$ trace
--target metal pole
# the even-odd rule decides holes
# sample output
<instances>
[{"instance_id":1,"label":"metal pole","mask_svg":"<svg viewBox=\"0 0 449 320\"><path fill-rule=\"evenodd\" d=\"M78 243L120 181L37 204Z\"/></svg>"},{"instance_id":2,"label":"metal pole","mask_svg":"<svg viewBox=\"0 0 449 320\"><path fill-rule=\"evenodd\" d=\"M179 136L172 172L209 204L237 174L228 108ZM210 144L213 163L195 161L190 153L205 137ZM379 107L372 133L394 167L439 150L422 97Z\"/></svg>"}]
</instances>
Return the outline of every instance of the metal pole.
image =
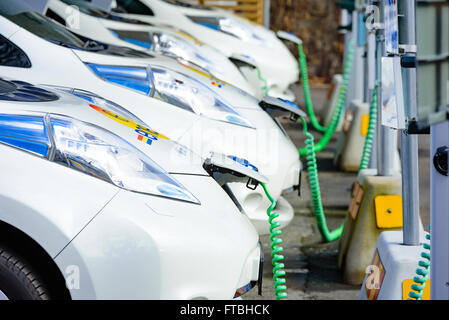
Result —
<instances>
[{"instance_id":1,"label":"metal pole","mask_svg":"<svg viewBox=\"0 0 449 320\"><path fill-rule=\"evenodd\" d=\"M420 224L419 213L419 174L418 151L418 135L414 134L409 135L406 130L401 130L402 182L403 208L403 243L406 245L420 245L419 228ZM404 17L400 18L401 38L401 43L405 48L406 52L405 56L409 59L416 59L416 22L416 1L402 0L401 5ZM411 120L417 119L418 112L417 107L417 83L416 66L407 68L403 67L403 86L404 90L406 119Z\"/></svg>"},{"instance_id":2,"label":"metal pole","mask_svg":"<svg viewBox=\"0 0 449 320\"><path fill-rule=\"evenodd\" d=\"M377 137L377 161L378 175L383 176L390 176L394 174L394 154L397 150L396 134L392 129L381 124L382 114L382 58L385 54L385 31L383 27L378 29L377 34L377 51L376 55L377 65L377 78L379 82L378 91L378 96L379 106L378 110ZM380 1L380 21L382 25L384 22L384 1Z\"/></svg>"},{"instance_id":3,"label":"metal pole","mask_svg":"<svg viewBox=\"0 0 449 320\"><path fill-rule=\"evenodd\" d=\"M381 95L382 87L382 58L384 54L384 43L385 39L383 27L377 28L376 48L376 59L377 75L378 85L377 98L379 103L379 107L377 112L378 116L376 135L377 139L377 162L378 174L381 175L382 167L382 159L381 136L382 130L381 119L382 109L381 111L382 93ZM380 4L380 9L379 22L382 26L383 20L383 4Z\"/></svg>"},{"instance_id":4,"label":"metal pole","mask_svg":"<svg viewBox=\"0 0 449 320\"><path fill-rule=\"evenodd\" d=\"M270 0L264 0L264 25L266 28L270 28Z\"/></svg>"},{"instance_id":5,"label":"metal pole","mask_svg":"<svg viewBox=\"0 0 449 320\"><path fill-rule=\"evenodd\" d=\"M351 21L351 32L348 34L352 40L355 49L354 54L352 66L350 79L347 90L345 105L345 111L349 107L352 101L357 99L357 89L358 83L357 78L357 71L361 71L360 70L358 55L357 37L358 31L358 17L357 12L355 9L350 16L349 14L349 19L347 19Z\"/></svg>"},{"instance_id":6,"label":"metal pole","mask_svg":"<svg viewBox=\"0 0 449 320\"><path fill-rule=\"evenodd\" d=\"M376 56L375 58L376 50L376 44L375 29L373 28L368 30L367 39L367 64L368 80L366 81L367 91L367 100L370 104L373 94L376 81ZM373 138L373 145L370 158L369 167L371 169L377 169L377 135L377 130L374 131Z\"/></svg>"},{"instance_id":7,"label":"metal pole","mask_svg":"<svg viewBox=\"0 0 449 320\"><path fill-rule=\"evenodd\" d=\"M364 34L364 26L363 21L361 18L361 12L358 10L353 10L353 36L355 48L354 58L353 77L352 75L353 83L353 87L354 93L352 99L347 103L351 103L352 100L357 100L364 101L364 85L365 75L363 71L364 69L364 41L365 43Z\"/></svg>"},{"instance_id":8,"label":"metal pole","mask_svg":"<svg viewBox=\"0 0 449 320\"><path fill-rule=\"evenodd\" d=\"M346 9L341 9L340 24L341 27L349 27L351 24L351 19L349 13ZM350 30L347 30L342 28L340 32L340 33L344 34L344 42L345 48L348 48L352 35ZM346 61L347 54L347 50L345 50L344 53L343 61Z\"/></svg>"}]
</instances>

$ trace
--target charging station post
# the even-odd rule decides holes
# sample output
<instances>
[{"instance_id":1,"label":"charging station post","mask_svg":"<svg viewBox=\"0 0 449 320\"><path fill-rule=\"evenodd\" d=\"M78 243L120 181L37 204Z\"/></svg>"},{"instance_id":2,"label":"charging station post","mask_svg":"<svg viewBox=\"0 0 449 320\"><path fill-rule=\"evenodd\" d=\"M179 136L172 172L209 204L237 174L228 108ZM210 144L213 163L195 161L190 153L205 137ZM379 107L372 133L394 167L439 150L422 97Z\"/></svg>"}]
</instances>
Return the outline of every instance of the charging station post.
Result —
<instances>
[{"instance_id":1,"label":"charging station post","mask_svg":"<svg viewBox=\"0 0 449 320\"><path fill-rule=\"evenodd\" d=\"M394 132L392 128L382 125L382 121L378 121L377 126L378 137L377 152L377 167L379 176L391 176L395 174L394 169L394 155L397 149L396 133ZM384 84L382 80L382 58L386 55L385 40L386 40L385 33L385 1L380 1L380 20L384 26L377 29L377 68L378 90L378 100L381 105L382 103L382 88ZM378 119L382 119L382 105L378 110Z\"/></svg>"},{"instance_id":2,"label":"charging station post","mask_svg":"<svg viewBox=\"0 0 449 320\"><path fill-rule=\"evenodd\" d=\"M431 197L431 288L431 299L436 300L449 300L449 251L448 247L449 239L449 217L448 213L449 209L449 201L448 192L449 188L448 167L449 126L449 121L445 121L431 126L431 159L434 159L430 169L431 177L431 185L430 189Z\"/></svg>"},{"instance_id":3,"label":"charging station post","mask_svg":"<svg viewBox=\"0 0 449 320\"><path fill-rule=\"evenodd\" d=\"M420 51L419 60L423 69L434 66L435 73L431 75L434 80L434 87L430 87L428 92L419 92L421 100L420 106L421 116L427 115L427 122L430 126L430 190L431 200L430 205L431 227L431 264L430 295L432 300L449 300L449 214L449 169L448 165L449 153L449 50L447 21L449 16L449 1L429 1L425 9L434 16L433 23L428 29L435 28L436 34L435 41L428 46L425 52ZM424 82L425 72L419 71L419 87ZM424 20L427 16L423 9L419 18ZM425 30L418 28L420 37Z\"/></svg>"},{"instance_id":4,"label":"charging station post","mask_svg":"<svg viewBox=\"0 0 449 320\"><path fill-rule=\"evenodd\" d=\"M389 137L387 129L392 130L386 123L390 114L386 110L391 104L392 100L396 106L395 125L391 125L401 133L402 195L402 230L383 232L379 235L371 264L364 280L359 298L374 300L397 300L421 297L427 281L427 271L423 271L423 277L416 277L415 269L422 265L418 263L422 252L421 242L425 242L424 234L419 215L419 186L418 145L417 136L409 131L410 123L417 120L417 86L416 59L417 55L416 44L416 1L398 0L401 15L394 11L398 9L394 7L388 7L389 21L382 20L384 27L380 35L384 40L382 44L384 51L382 53L389 57L383 59L384 67L379 72L387 72L381 79L383 85L394 85L394 99L390 99L392 89L386 90L379 97L382 103L380 115L386 117L380 122L381 145L380 152L388 152L388 144L383 144ZM388 154L378 155L379 174L388 174L388 165L391 159ZM388 11L383 7L381 11L382 16ZM388 2L388 6L395 6L396 2ZM407 107L400 106L403 98ZM394 79L387 79L386 75L393 75ZM382 1L382 7L388 1ZM402 16L399 24L398 16ZM399 30L401 43L399 44ZM387 61L391 65L389 70ZM392 201L388 206L394 205ZM395 85L398 81L400 86ZM429 291L427 288L426 297Z\"/></svg>"},{"instance_id":5,"label":"charging station post","mask_svg":"<svg viewBox=\"0 0 449 320\"><path fill-rule=\"evenodd\" d=\"M408 130L401 130L401 137L402 180L403 208L403 244L415 246L420 244L420 237L419 232L420 228L419 207L419 178L418 155L418 136L415 134L408 134ZM404 16L400 20L400 26L403 31L401 39L403 54L401 60L404 90L405 94L405 109L407 121L416 121L418 115L417 102L416 45L416 5L415 1L404 1L402 11Z\"/></svg>"},{"instance_id":6,"label":"charging station post","mask_svg":"<svg viewBox=\"0 0 449 320\"><path fill-rule=\"evenodd\" d=\"M404 121L402 95L402 84L398 46L398 31L396 2L381 1L366 1L366 14L370 15L374 13L375 23L368 23L367 50L367 57L372 65L367 79L369 92L373 94L377 91L377 136L377 157L371 153L371 166L367 169L360 170L354 185L352 199L339 248L339 265L343 271L343 279L350 284L362 284L368 273L367 268L377 262L373 258L373 252L378 255L376 245L381 234L385 231L398 231L403 227L402 196L401 178L397 147L397 129L404 127ZM363 291L362 297L370 299L378 296L372 291ZM386 108L391 113L386 113ZM376 104L374 99L372 105ZM390 24L385 23L390 20Z\"/></svg>"},{"instance_id":7,"label":"charging station post","mask_svg":"<svg viewBox=\"0 0 449 320\"><path fill-rule=\"evenodd\" d=\"M366 41L366 54L367 58L366 71L368 77L365 83L367 95L367 99L369 99L373 96L374 90L376 83L376 22L374 19L371 26L367 27L366 34L367 32ZM373 134L373 144L371 153L370 157L369 168L372 169L377 169L377 130L375 130ZM374 0L368 0L368 5L364 14L374 15L377 13L369 10L375 8L373 7Z\"/></svg>"}]
</instances>

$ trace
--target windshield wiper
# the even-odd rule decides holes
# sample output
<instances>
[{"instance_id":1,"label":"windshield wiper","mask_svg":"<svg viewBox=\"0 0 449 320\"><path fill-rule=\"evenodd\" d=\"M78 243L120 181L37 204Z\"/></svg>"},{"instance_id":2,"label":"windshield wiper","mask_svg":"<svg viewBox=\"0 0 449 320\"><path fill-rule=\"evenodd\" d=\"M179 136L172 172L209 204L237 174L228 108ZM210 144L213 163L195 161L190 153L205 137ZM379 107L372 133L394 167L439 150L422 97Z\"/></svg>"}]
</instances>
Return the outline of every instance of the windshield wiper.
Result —
<instances>
[{"instance_id":1,"label":"windshield wiper","mask_svg":"<svg viewBox=\"0 0 449 320\"><path fill-rule=\"evenodd\" d=\"M57 40L46 38L46 40L53 43L67 48L80 50L93 51L101 51L106 50L106 45L104 45L92 40L86 40L82 46L75 45L65 42L58 40Z\"/></svg>"},{"instance_id":2,"label":"windshield wiper","mask_svg":"<svg viewBox=\"0 0 449 320\"><path fill-rule=\"evenodd\" d=\"M106 46L97 42L93 40L88 40L84 42L83 49L91 51L98 51L105 50L106 48Z\"/></svg>"},{"instance_id":3,"label":"windshield wiper","mask_svg":"<svg viewBox=\"0 0 449 320\"><path fill-rule=\"evenodd\" d=\"M57 45L65 47L72 49L83 49L83 48L78 46L67 43L62 41L47 38L44 40L46 40Z\"/></svg>"}]
</instances>

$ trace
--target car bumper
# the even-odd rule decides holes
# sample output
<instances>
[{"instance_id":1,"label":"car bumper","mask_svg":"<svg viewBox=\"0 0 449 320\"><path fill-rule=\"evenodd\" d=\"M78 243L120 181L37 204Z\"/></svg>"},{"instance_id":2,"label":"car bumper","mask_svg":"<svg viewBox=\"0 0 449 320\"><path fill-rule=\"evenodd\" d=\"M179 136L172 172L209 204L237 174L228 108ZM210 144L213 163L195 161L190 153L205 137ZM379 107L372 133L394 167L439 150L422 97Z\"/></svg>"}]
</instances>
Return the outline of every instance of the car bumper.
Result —
<instances>
[{"instance_id":1,"label":"car bumper","mask_svg":"<svg viewBox=\"0 0 449 320\"><path fill-rule=\"evenodd\" d=\"M56 262L70 284L74 274L68 271L78 270L78 286L69 288L72 298L77 299L232 299L238 289L259 279L261 253L258 236L253 227L245 216L240 213L224 192L214 192L216 188L222 189L208 176L184 176L180 175L175 177L200 199L202 205L197 205L134 193L122 190L83 230L56 258ZM205 189L210 197L201 196Z\"/></svg>"}]
</instances>

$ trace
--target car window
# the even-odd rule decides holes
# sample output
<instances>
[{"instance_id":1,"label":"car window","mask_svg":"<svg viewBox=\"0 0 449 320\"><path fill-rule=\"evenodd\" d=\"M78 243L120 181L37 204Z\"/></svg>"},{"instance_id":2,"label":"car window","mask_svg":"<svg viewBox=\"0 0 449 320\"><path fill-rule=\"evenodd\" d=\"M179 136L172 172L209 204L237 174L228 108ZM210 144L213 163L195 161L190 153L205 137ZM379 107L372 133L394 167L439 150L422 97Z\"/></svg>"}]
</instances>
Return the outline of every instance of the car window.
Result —
<instances>
[{"instance_id":1,"label":"car window","mask_svg":"<svg viewBox=\"0 0 449 320\"><path fill-rule=\"evenodd\" d=\"M23 50L18 47L12 42L5 37L0 34L0 65L3 66L14 67L29 68L31 67L31 63L28 57Z\"/></svg>"},{"instance_id":2,"label":"car window","mask_svg":"<svg viewBox=\"0 0 449 320\"><path fill-rule=\"evenodd\" d=\"M59 23L52 20L52 19L35 12L24 12L16 15L3 15L8 19L16 24L41 38L59 45L74 49L78 49L90 51L99 51L107 49L107 45L98 42L81 36L77 35Z\"/></svg>"},{"instance_id":3,"label":"car window","mask_svg":"<svg viewBox=\"0 0 449 320\"><path fill-rule=\"evenodd\" d=\"M137 24L144 25L153 25L139 20L133 19L128 18L106 12L95 6L85 1L75 0L60 0L67 4L76 6L78 10L82 13L99 18L116 21L127 23Z\"/></svg>"},{"instance_id":4,"label":"car window","mask_svg":"<svg viewBox=\"0 0 449 320\"><path fill-rule=\"evenodd\" d=\"M137 0L116 0L117 5L117 9L114 9L117 11L132 14L136 14L154 16L154 12L149 7Z\"/></svg>"},{"instance_id":5,"label":"car window","mask_svg":"<svg viewBox=\"0 0 449 320\"><path fill-rule=\"evenodd\" d=\"M46 17L34 12L24 12L19 14L13 15L5 15L6 18L23 28L38 36L47 40L52 41L58 42L70 45L79 48L83 48L84 44L84 41L73 33L63 26L53 21Z\"/></svg>"}]
</instances>

